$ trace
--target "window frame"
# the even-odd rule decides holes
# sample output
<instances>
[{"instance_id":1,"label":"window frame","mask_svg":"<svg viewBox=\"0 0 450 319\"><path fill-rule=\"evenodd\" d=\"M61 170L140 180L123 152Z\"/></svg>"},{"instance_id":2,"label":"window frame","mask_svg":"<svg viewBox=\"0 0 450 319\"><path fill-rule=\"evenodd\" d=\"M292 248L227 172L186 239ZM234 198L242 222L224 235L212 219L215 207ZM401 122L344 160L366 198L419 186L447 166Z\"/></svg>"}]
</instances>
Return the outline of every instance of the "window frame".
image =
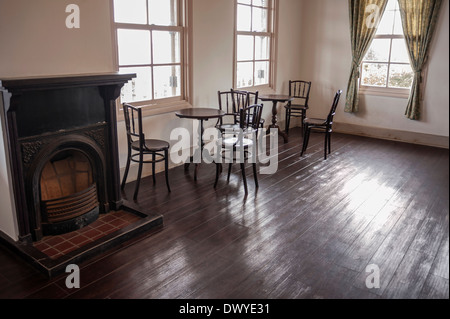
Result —
<instances>
[{"instance_id":1,"label":"window frame","mask_svg":"<svg viewBox=\"0 0 450 319\"><path fill-rule=\"evenodd\" d=\"M177 0L177 26L165 26L145 24L123 23L115 22L114 7L114 0L110 0L111 21L113 37L114 67L117 73L120 68L133 67L151 67L152 71L152 94L154 97L154 77L153 66L164 66L179 65L181 70L179 82L180 88L180 96L142 101L129 102L130 105L142 108L143 117L148 116L162 114L173 112L185 108L193 107L189 102L190 90L189 85L190 73L188 67L191 55L189 51L189 44L188 42L191 37L191 29L190 25L191 17L191 0ZM174 63L153 63L142 65L138 64L134 65L119 65L119 56L118 29L135 30L143 30L151 32L156 31L172 31L179 32L180 36L180 62ZM117 116L119 121L124 120L123 110L121 96L116 101ZM147 3L147 19L148 17L148 1ZM150 45L152 51L152 42ZM153 54L151 50L150 54Z\"/></svg>"},{"instance_id":2,"label":"window frame","mask_svg":"<svg viewBox=\"0 0 450 319\"><path fill-rule=\"evenodd\" d=\"M277 24L278 0L268 0L268 4L267 9L268 11L267 32L248 31L238 31L238 5L245 5L251 7L261 8L261 7L253 4L253 0L250 5L242 4L238 3L239 0L234 0L234 42L233 65L233 87L242 90L250 90L252 89L260 91L275 89L276 67L276 60ZM269 59L255 59L255 51L253 54L253 59L238 61L238 35L250 36L254 36L254 51L255 49L255 40L257 36L264 36L269 38ZM237 87L237 75L238 63L244 62L252 62L254 66L258 62L268 62L269 64L268 70L269 74L268 83L255 85L255 72L253 72L253 86Z\"/></svg>"},{"instance_id":3,"label":"window frame","mask_svg":"<svg viewBox=\"0 0 450 319\"><path fill-rule=\"evenodd\" d=\"M370 95L375 95L407 99L410 95L411 89L389 87L389 80L390 70L392 65L411 65L410 63L400 62L391 62L392 52L393 40L401 39L405 39L404 33L400 34L385 34L375 35L373 40L380 39L386 39L390 40L389 56L387 62L380 62L368 61L364 59L362 61L359 70L360 73L359 84L360 93ZM381 87L365 85L362 83L363 65L366 64L387 64L387 79L385 87ZM381 23L383 17L381 17L380 22Z\"/></svg>"}]
</instances>

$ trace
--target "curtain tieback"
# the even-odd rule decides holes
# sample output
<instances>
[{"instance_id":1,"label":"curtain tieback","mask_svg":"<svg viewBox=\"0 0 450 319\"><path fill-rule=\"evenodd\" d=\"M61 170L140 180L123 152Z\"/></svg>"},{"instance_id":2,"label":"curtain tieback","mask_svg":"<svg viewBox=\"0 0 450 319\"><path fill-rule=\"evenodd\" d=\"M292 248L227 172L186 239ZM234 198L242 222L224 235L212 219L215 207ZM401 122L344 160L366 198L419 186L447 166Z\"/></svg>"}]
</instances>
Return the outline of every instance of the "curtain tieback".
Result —
<instances>
[{"instance_id":1,"label":"curtain tieback","mask_svg":"<svg viewBox=\"0 0 450 319\"><path fill-rule=\"evenodd\" d=\"M360 65L359 61L353 60L352 63L352 68L354 69L356 78L360 79Z\"/></svg>"},{"instance_id":2,"label":"curtain tieback","mask_svg":"<svg viewBox=\"0 0 450 319\"><path fill-rule=\"evenodd\" d=\"M423 71L424 70L420 69L414 72L416 73L418 80L419 78L419 82L422 83L423 81L423 74L422 76Z\"/></svg>"}]
</instances>

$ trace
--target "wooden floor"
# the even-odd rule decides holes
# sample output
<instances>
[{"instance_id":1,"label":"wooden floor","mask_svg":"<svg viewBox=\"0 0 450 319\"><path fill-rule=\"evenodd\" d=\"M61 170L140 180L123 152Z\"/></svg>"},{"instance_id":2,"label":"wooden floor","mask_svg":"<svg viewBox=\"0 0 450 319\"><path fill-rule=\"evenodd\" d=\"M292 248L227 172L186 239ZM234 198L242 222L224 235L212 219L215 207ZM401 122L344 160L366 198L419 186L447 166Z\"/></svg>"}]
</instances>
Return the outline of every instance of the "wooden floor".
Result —
<instances>
[{"instance_id":1,"label":"wooden floor","mask_svg":"<svg viewBox=\"0 0 450 319\"><path fill-rule=\"evenodd\" d=\"M81 265L81 288L71 290L65 287L66 274L50 280L0 245L0 298L47 298L220 299L387 298L449 298L449 151L440 149L339 134L334 134L332 154L327 161L323 160L323 135L313 136L306 156L300 158L301 137L298 130L293 130L288 145L280 141L279 170L275 175L260 175L260 189L255 191L251 169L247 170L250 194L245 198L238 165L228 186L225 174L221 177L217 191L213 189L215 169L213 165L201 165L199 181L194 181L193 172L185 173L182 167L170 171L172 194L167 193L163 175L158 175L156 187L149 178L143 181L138 203L164 215L164 228L136 239L116 250ZM367 265L376 265L380 271L380 288L368 289L365 281L376 273L366 271ZM126 187L127 196L132 196L133 184Z\"/></svg>"}]
</instances>

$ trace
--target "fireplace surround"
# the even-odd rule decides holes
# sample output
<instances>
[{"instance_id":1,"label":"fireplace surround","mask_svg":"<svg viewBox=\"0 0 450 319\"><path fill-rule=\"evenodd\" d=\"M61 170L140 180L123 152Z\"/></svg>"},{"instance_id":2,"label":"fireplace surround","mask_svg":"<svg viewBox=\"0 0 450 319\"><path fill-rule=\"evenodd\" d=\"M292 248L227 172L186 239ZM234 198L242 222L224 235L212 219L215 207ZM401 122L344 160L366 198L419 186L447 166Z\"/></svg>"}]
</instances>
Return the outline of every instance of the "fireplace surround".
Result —
<instances>
[{"instance_id":1,"label":"fireplace surround","mask_svg":"<svg viewBox=\"0 0 450 319\"><path fill-rule=\"evenodd\" d=\"M99 215L121 210L129 211L141 217L142 221L130 228L136 233L162 225L162 216L140 211L134 204L124 200L121 195L116 110L116 101L124 84L133 78L135 74L101 74L44 78L8 79L0 81L0 102L5 115L7 134L7 144L9 148L19 241L15 246L20 247L29 247L46 236L68 233L85 227L98 219ZM126 232L120 232L123 238L130 238L131 234ZM79 259L83 252L78 252L71 257ZM111 236L115 243L120 243L119 238ZM55 262L51 261L49 267L55 269ZM42 264L42 255L35 258ZM69 257L65 262L73 262Z\"/></svg>"}]
</instances>

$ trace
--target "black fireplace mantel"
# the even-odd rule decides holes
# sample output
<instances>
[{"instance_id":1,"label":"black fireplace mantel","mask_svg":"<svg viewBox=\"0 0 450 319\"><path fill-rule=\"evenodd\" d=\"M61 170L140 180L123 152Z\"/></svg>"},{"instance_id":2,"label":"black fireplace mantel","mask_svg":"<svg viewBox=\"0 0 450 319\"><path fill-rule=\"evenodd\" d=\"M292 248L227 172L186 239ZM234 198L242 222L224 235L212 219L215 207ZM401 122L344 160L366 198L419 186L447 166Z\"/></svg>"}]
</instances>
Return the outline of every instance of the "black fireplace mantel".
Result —
<instances>
[{"instance_id":1,"label":"black fireplace mantel","mask_svg":"<svg viewBox=\"0 0 450 319\"><path fill-rule=\"evenodd\" d=\"M21 78L0 79L0 87L2 86L8 90L11 94L18 94L29 91L44 90L49 90L80 87L99 86L119 86L121 87L130 80L136 76L135 74L123 74L113 73L111 74L103 74L83 75L65 76L43 77Z\"/></svg>"},{"instance_id":2,"label":"black fireplace mantel","mask_svg":"<svg viewBox=\"0 0 450 319\"><path fill-rule=\"evenodd\" d=\"M12 79L0 79L0 110L4 110L6 129L6 136L10 160L18 230L19 246L28 246L42 237L41 225L39 221L39 206L34 199L39 188L35 182L40 175L39 169L42 165L42 161L62 149L78 147L88 155L92 155L99 167L95 170L103 173L98 184L104 188L98 196L102 199L101 210L104 214L110 211L126 210L144 218L138 225L130 228L130 232L144 231L150 228L162 225L162 216L150 213L142 212L138 206L123 199L120 187L120 173L116 102L124 85L137 76L134 74L104 74ZM109 241L108 245L120 238L129 238L131 234L125 231ZM53 271L56 262L50 260L48 267ZM42 256L34 259L39 259L39 265L43 265ZM101 245L96 245L94 249L100 249Z\"/></svg>"}]
</instances>

